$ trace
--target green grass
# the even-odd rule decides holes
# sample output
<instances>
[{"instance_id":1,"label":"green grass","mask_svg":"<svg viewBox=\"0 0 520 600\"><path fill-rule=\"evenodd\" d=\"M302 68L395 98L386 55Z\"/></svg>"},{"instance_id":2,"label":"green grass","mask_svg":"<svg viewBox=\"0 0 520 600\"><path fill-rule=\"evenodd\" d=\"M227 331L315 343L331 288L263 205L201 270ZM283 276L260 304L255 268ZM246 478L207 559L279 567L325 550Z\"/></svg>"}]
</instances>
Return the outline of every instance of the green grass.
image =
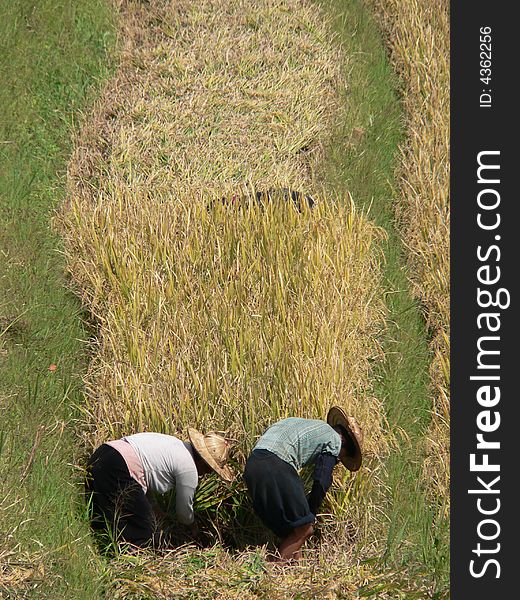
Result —
<instances>
[{"instance_id":1,"label":"green grass","mask_svg":"<svg viewBox=\"0 0 520 600\"><path fill-rule=\"evenodd\" d=\"M67 291L60 242L50 228L52 212L64 194L64 178L71 147L71 135L99 80L105 74L107 49L113 42L113 23L105 0L90 0L83 2L42 0L35 2L0 0L0 50L0 232L0 564L4 560L4 571L0 570L0 595L23 591L31 597L76 598L98 598L104 569L85 538L88 534L78 494L78 478L71 464L77 454L77 438L74 432L75 407L81 400L80 375L84 366L86 334L78 301ZM48 371L51 364L57 365L56 371Z\"/></svg>"},{"instance_id":2,"label":"green grass","mask_svg":"<svg viewBox=\"0 0 520 600\"><path fill-rule=\"evenodd\" d=\"M395 224L394 202L397 195L394 180L398 146L404 135L402 109L396 92L397 82L388 61L380 33L362 0L324 0L323 4L337 15L336 26L347 55L352 57L345 75L348 84L343 105L349 107L328 151L329 166L328 183L337 190L345 189L350 191L356 204L370 211L372 218L386 230L388 236L384 246L386 261L386 302L389 309L388 326L383 342L386 359L383 367L376 373L375 394L384 401L389 427L397 433L401 451L392 451L386 466L389 495L385 511L389 519L389 532L384 562L391 569L404 569L412 577L421 576L433 597L439 597L446 593L449 577L449 524L438 507L430 504L421 483L422 442L431 418L431 401L428 370L431 360L426 327L417 302L412 298L407 278L405 251Z\"/></svg>"}]
</instances>

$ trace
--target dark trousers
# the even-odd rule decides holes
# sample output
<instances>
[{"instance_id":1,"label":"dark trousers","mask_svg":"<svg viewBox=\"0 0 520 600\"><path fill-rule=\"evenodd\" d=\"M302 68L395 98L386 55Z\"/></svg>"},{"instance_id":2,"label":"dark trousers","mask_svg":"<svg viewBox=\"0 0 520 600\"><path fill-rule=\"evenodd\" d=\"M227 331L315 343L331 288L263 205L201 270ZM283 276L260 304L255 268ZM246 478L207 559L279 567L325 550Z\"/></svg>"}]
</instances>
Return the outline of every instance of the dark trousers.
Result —
<instances>
[{"instance_id":1,"label":"dark trousers","mask_svg":"<svg viewBox=\"0 0 520 600\"><path fill-rule=\"evenodd\" d=\"M314 522L315 516L311 512L306 496L303 483L294 467L266 449L254 449L247 461L244 473L244 478L253 502L254 510L266 527L282 538L288 536L295 528Z\"/></svg>"},{"instance_id":2,"label":"dark trousers","mask_svg":"<svg viewBox=\"0 0 520 600\"><path fill-rule=\"evenodd\" d=\"M152 507L142 488L136 480L131 477L124 459L115 449L103 443L92 455L87 464L87 473L85 485L87 501L91 501L91 524L93 529L97 531L106 531L113 535L118 542L126 542L141 548L155 543L155 519Z\"/></svg>"}]
</instances>

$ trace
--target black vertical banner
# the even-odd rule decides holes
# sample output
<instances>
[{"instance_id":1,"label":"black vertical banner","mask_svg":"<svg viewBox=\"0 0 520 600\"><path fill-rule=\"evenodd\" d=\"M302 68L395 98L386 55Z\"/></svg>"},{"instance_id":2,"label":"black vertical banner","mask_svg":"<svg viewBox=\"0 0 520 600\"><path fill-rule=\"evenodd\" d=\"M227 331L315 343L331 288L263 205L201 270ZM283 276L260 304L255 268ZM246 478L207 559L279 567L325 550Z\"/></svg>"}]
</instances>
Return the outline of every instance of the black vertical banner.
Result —
<instances>
[{"instance_id":1,"label":"black vertical banner","mask_svg":"<svg viewBox=\"0 0 520 600\"><path fill-rule=\"evenodd\" d=\"M513 12L514 2L457 1L451 3L451 335L451 482L452 487L451 542L451 594L452 600L513 597L520 570L515 542L519 528L519 448L513 441L520 442L519 399L520 368L518 302L512 284L520 275L520 237L516 207L520 200L517 185L520 176L519 151L512 146L518 137L518 101L516 97L520 33Z\"/></svg>"}]
</instances>

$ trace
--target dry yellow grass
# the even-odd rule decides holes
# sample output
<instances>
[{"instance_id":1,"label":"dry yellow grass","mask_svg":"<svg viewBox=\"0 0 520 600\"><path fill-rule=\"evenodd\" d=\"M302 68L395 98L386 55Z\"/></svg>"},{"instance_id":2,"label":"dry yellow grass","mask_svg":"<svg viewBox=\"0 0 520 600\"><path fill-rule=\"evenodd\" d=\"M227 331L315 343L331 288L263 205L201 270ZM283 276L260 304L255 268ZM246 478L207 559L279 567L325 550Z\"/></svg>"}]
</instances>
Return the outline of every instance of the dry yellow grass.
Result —
<instances>
[{"instance_id":1,"label":"dry yellow grass","mask_svg":"<svg viewBox=\"0 0 520 600\"><path fill-rule=\"evenodd\" d=\"M41 555L35 554L31 555L23 554L16 546L14 549L4 550L0 545L0 600L11 598L25 598L30 592L31 587L34 587L37 582L43 581L47 574L45 570L44 562Z\"/></svg>"},{"instance_id":2,"label":"dry yellow grass","mask_svg":"<svg viewBox=\"0 0 520 600\"><path fill-rule=\"evenodd\" d=\"M95 141L86 134L72 164L71 181L85 183L86 174L103 190L107 186L98 177L139 191L151 189L176 197L219 194L247 181L261 188L275 184L291 187L310 184L313 166L335 107L335 94L340 56L324 39L326 28L316 17L316 9L309 3L296 0L226 3L216 0L204 0L195 4L188 2L123 3L126 21L121 37L124 42L121 69L98 107L98 122L92 122Z\"/></svg>"},{"instance_id":3,"label":"dry yellow grass","mask_svg":"<svg viewBox=\"0 0 520 600\"><path fill-rule=\"evenodd\" d=\"M428 437L428 454L423 472L432 489L444 503L449 501L449 339L450 324L449 303L450 282L449 259L449 232L450 222L449 199L449 75L449 4L447 0L369 0L376 8L386 34L392 60L403 81L403 101L407 117L407 139L403 146L398 175L401 185L397 206L403 240L409 252L410 275L415 295L423 304L428 327L433 336L432 347L434 355L430 371L433 391L432 425Z\"/></svg>"},{"instance_id":4,"label":"dry yellow grass","mask_svg":"<svg viewBox=\"0 0 520 600\"><path fill-rule=\"evenodd\" d=\"M188 425L225 431L237 441L235 456L239 469L256 436L271 422L288 415L324 418L331 403L340 403L364 425L366 445L366 467L353 478L338 469L332 505L343 527L354 528L369 554L384 520L377 510L373 483L390 442L380 404L371 394L371 361L381 358L377 337L384 325L384 306L381 299L379 241L384 233L356 211L350 198L321 198L315 174L336 108L340 57L322 13L308 0L262 0L258 2L211 0L120 4L121 66L87 120L70 165L68 200L57 220L64 237L74 286L98 324L98 335L86 381L86 446L138 430L156 430L182 435ZM320 200L315 210L298 213L291 204L272 203L264 212L251 204L240 210L211 201L236 194L246 197L254 190L283 187L310 192ZM199 588L215 569L211 562L192 576ZM208 503L218 504L225 492L217 490ZM309 580L315 577L316 564L304 572ZM340 551L345 554L351 539L344 538ZM290 584L279 581L280 593Z\"/></svg>"},{"instance_id":5,"label":"dry yellow grass","mask_svg":"<svg viewBox=\"0 0 520 600\"><path fill-rule=\"evenodd\" d=\"M114 582L111 596L117 600L143 599L168 600L174 598L213 599L224 600L234 598L249 600L255 598L267 598L275 600L288 600L296 597L309 600L319 599L356 598L358 586L370 583L375 592L364 596L386 600L398 598L429 598L429 591L420 579L404 584L396 572L375 577L369 566L353 560L351 555L343 549L330 545L320 553L309 553L299 564L283 567L265 562L266 553L263 548L233 556L217 547L202 551L192 547L185 547L166 553L151 563L145 556L121 556L117 562L118 575Z\"/></svg>"}]
</instances>

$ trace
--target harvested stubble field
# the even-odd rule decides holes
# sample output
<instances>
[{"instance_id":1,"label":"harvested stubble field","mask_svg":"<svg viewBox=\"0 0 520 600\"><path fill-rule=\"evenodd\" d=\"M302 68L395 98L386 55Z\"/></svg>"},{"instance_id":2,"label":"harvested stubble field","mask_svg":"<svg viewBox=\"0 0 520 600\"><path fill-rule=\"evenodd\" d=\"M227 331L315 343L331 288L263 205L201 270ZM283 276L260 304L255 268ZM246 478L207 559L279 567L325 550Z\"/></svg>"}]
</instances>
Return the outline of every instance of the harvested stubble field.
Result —
<instances>
[{"instance_id":1,"label":"harvested stubble field","mask_svg":"<svg viewBox=\"0 0 520 600\"><path fill-rule=\"evenodd\" d=\"M432 424L427 438L428 454L424 467L424 476L433 496L447 514L449 510L449 428L450 418L449 395L450 270L449 154L450 115L449 82L450 29L449 24L449 3L445 0L370 0L370 4L375 7L386 35L392 61L401 77L403 102L407 117L407 138L401 149L401 158L397 176L401 184L396 206L403 241L409 253L409 271L414 293L423 304L426 321L432 337L431 345L434 355L430 370L433 401Z\"/></svg>"},{"instance_id":2,"label":"harvested stubble field","mask_svg":"<svg viewBox=\"0 0 520 600\"><path fill-rule=\"evenodd\" d=\"M225 431L236 441L235 465L239 473L256 437L274 420L290 415L324 418L331 403L339 402L364 425L366 466L355 478L339 470L329 504L337 519L324 518L321 534L302 565L280 578L262 566L264 549L235 553L237 577L227 591L217 592L231 559L220 543L239 545L263 538L251 517L240 476L232 490L211 480L201 486L197 501L217 544L212 552L182 556L187 568L179 570L175 560L146 557L116 560L114 585L117 597L171 597L186 588L193 597L292 596L296 584L304 597L344 593L377 575L370 566L360 566L360 560L372 555L384 536L385 519L378 507L381 462L392 443L380 402L372 396L371 363L382 358L378 339L384 327L385 308L381 298L381 240L384 234L346 197L324 196L320 182L323 144L329 139L337 107L341 55L323 14L311 2L296 0L255 2L206 0L199 2L120 2L120 64L78 137L69 170L68 198L56 222L64 236L73 285L97 323L97 334L86 379L85 434L87 450L109 438L144 429L183 435L188 425ZM319 200L313 211L272 203L264 212L246 199L256 190L284 187L311 193ZM242 208L220 204L220 198L243 197ZM134 568L123 568L128 559Z\"/></svg>"}]
</instances>

